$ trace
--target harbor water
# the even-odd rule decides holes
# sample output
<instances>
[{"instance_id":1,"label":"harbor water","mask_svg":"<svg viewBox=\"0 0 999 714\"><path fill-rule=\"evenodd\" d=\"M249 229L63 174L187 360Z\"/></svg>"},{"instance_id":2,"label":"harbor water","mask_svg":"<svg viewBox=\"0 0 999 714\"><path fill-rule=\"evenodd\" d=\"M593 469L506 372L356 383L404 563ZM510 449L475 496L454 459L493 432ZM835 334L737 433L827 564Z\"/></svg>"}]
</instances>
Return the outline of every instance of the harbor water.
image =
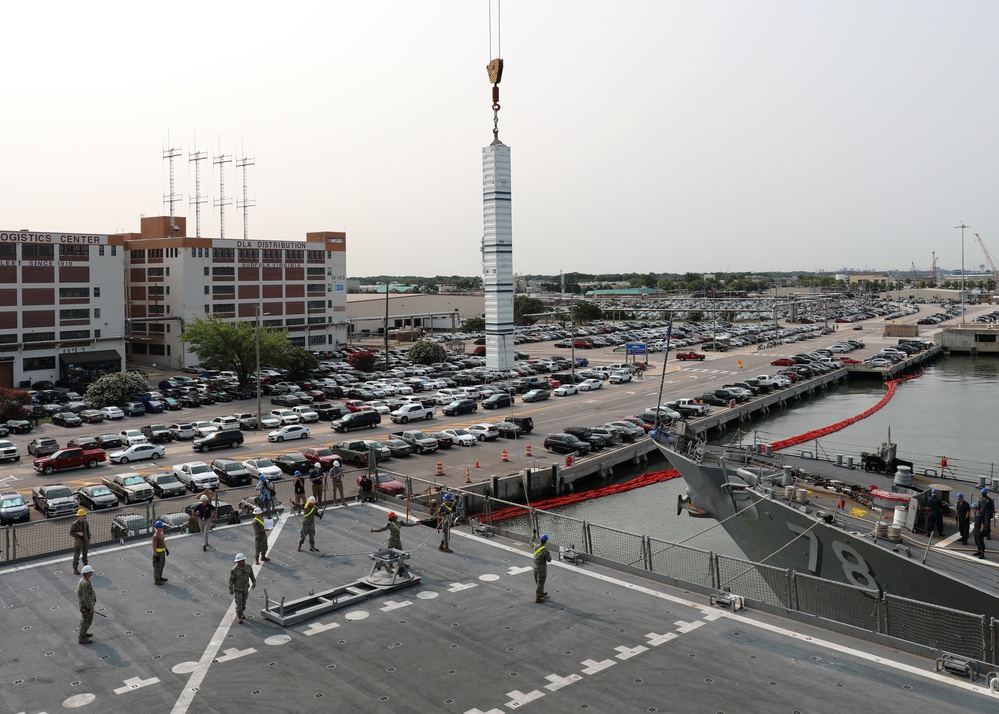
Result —
<instances>
[{"instance_id":1,"label":"harbor water","mask_svg":"<svg viewBox=\"0 0 999 714\"><path fill-rule=\"evenodd\" d=\"M898 457L922 466L938 466L942 457L960 468L962 474L980 474L992 479L996 454L993 439L996 428L991 419L999 399L999 359L985 357L947 356L928 367L922 377L902 383L891 401L882 410L836 433L793 449L795 453L808 449L834 461L837 455L853 456L858 465L861 452L874 452L889 438L898 445ZM584 520L739 557L741 552L724 530L711 519L699 519L676 513L677 496L686 492L682 478L561 508L557 512ZM876 404L886 392L883 385L872 381L853 379L830 391L749 423L741 433L732 431L712 437L714 443L725 444L742 439L743 443L768 443L833 424L861 413ZM617 468L614 481L626 481L643 472L669 468L664 458L654 453L647 465L638 469Z\"/></svg>"}]
</instances>

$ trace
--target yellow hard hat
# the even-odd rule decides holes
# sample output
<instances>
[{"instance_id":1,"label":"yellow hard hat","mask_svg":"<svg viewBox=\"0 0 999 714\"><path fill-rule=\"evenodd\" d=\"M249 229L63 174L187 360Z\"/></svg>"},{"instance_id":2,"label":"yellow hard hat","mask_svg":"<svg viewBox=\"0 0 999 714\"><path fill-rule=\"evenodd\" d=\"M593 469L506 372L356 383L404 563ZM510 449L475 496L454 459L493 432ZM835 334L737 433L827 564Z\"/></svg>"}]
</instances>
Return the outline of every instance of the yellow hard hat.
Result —
<instances>
[{"instance_id":1,"label":"yellow hard hat","mask_svg":"<svg viewBox=\"0 0 999 714\"><path fill-rule=\"evenodd\" d=\"M76 515L79 516L85 516L87 515L87 511L85 509L81 508L77 511Z\"/></svg>"}]
</instances>

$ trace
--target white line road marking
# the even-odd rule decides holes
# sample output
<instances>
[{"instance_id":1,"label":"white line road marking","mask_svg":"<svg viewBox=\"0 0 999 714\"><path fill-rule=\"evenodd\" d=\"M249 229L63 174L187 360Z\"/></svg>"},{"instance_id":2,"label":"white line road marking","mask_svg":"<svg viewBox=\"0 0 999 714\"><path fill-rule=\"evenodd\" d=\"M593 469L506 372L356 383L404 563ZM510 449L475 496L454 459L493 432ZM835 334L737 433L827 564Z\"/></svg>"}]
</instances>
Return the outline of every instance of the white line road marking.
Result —
<instances>
[{"instance_id":1,"label":"white line road marking","mask_svg":"<svg viewBox=\"0 0 999 714\"><path fill-rule=\"evenodd\" d=\"M144 680L138 677L134 677L123 681L125 686L113 690L116 695L120 695L147 686L160 682L160 678L154 677Z\"/></svg>"},{"instance_id":2,"label":"white line road marking","mask_svg":"<svg viewBox=\"0 0 999 714\"><path fill-rule=\"evenodd\" d=\"M186 714L190 707L196 694L204 680L209 668L217 656L235 619L235 602L231 602L229 606L191 676L171 710L171 714ZM268 551L272 548L291 514L285 513L272 530L268 539ZM258 574L262 566L251 566Z\"/></svg>"},{"instance_id":3,"label":"white line road marking","mask_svg":"<svg viewBox=\"0 0 999 714\"><path fill-rule=\"evenodd\" d=\"M234 660L257 652L258 651L253 647L242 650L235 648L231 648L224 650L224 656L215 658L217 663L221 663Z\"/></svg>"}]
</instances>

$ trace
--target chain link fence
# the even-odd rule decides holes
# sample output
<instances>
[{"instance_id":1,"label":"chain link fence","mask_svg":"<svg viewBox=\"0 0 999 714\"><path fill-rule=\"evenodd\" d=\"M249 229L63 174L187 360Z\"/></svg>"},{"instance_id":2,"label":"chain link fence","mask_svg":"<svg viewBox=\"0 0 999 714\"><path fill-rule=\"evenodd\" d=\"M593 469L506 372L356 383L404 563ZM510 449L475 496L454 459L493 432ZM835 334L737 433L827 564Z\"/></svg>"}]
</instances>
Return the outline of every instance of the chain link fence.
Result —
<instances>
[{"instance_id":1,"label":"chain link fence","mask_svg":"<svg viewBox=\"0 0 999 714\"><path fill-rule=\"evenodd\" d=\"M873 632L883 632L883 606L878 592L848 584L831 581L806 574L794 572L791 579L794 596L794 609L814 616L836 621Z\"/></svg>"},{"instance_id":2,"label":"chain link fence","mask_svg":"<svg viewBox=\"0 0 999 714\"><path fill-rule=\"evenodd\" d=\"M915 642L953 654L984 661L992 649L988 641L989 634L985 615L977 615L885 593L884 599L886 634L911 642Z\"/></svg>"}]
</instances>

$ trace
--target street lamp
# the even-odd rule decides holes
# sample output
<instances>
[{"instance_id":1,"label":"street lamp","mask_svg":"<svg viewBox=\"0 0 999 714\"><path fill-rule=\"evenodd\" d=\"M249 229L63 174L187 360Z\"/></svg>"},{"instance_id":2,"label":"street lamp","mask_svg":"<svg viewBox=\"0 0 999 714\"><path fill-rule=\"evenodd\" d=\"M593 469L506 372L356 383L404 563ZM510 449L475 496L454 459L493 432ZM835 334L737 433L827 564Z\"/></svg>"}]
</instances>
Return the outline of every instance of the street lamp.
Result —
<instances>
[{"instance_id":1,"label":"street lamp","mask_svg":"<svg viewBox=\"0 0 999 714\"><path fill-rule=\"evenodd\" d=\"M257 413L257 429L262 431L261 394L261 373L260 344L260 329L261 307L259 303L256 306L255 350L256 362L256 391Z\"/></svg>"},{"instance_id":2,"label":"street lamp","mask_svg":"<svg viewBox=\"0 0 999 714\"><path fill-rule=\"evenodd\" d=\"M389 293L389 284L387 280L384 282L385 288L385 307L384 330L384 348L385 370L388 371L389 367Z\"/></svg>"},{"instance_id":3,"label":"street lamp","mask_svg":"<svg viewBox=\"0 0 999 714\"><path fill-rule=\"evenodd\" d=\"M954 227L961 229L961 284L961 307L962 325L965 324L965 269L964 236L965 229L972 226L964 224L962 219L962 224Z\"/></svg>"}]
</instances>

